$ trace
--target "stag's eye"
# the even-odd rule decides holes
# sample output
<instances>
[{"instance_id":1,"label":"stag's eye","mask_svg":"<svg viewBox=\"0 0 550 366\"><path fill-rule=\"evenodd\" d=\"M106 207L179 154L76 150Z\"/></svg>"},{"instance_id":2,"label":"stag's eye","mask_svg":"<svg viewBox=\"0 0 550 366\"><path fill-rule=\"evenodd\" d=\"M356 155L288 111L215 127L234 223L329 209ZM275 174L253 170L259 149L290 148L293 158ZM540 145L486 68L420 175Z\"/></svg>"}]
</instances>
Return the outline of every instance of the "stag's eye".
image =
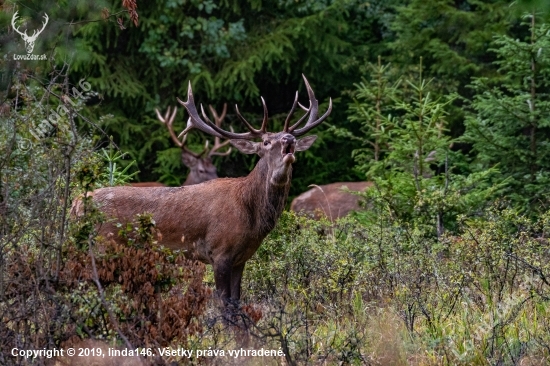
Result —
<instances>
[{"instance_id":1,"label":"stag's eye","mask_svg":"<svg viewBox=\"0 0 550 366\"><path fill-rule=\"evenodd\" d=\"M269 141L264 141L264 146L266 146L272 143Z\"/></svg>"}]
</instances>

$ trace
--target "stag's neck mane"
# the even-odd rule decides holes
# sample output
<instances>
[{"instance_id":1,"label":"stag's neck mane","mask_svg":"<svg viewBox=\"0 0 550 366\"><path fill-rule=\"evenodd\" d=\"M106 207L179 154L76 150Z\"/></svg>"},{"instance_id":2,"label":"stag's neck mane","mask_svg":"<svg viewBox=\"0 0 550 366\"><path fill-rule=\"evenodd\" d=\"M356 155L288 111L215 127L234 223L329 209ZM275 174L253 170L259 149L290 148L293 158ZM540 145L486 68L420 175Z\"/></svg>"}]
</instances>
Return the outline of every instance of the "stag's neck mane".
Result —
<instances>
[{"instance_id":1,"label":"stag's neck mane","mask_svg":"<svg viewBox=\"0 0 550 366\"><path fill-rule=\"evenodd\" d=\"M252 172L245 178L245 182L241 197L248 216L247 219L250 226L256 230L253 231L259 234L259 239L263 239L275 226L284 208L289 191L292 173L292 165L288 169L288 179L286 184L282 185L275 185L270 183L271 179L271 173L266 159L260 158Z\"/></svg>"}]
</instances>

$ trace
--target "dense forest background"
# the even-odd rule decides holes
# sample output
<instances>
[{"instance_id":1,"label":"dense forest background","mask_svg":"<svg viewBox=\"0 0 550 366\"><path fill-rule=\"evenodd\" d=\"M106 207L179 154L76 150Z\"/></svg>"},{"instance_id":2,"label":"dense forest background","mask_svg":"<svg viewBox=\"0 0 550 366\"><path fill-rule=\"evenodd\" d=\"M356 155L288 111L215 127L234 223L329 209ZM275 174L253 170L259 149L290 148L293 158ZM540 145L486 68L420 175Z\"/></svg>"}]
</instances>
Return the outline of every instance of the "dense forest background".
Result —
<instances>
[{"instance_id":1,"label":"dense forest background","mask_svg":"<svg viewBox=\"0 0 550 366\"><path fill-rule=\"evenodd\" d=\"M45 1L0 1L0 360L0 364L28 364L32 361L9 353L13 349L50 349L70 346L135 348L179 346L190 349L281 348L285 356L268 360L271 364L546 365L550 357L550 3L544 0L305 0L291 1L187 0ZM121 245L96 238L94 229L104 218L92 209L82 219L70 219L71 202L83 192L106 186L151 181L179 187L188 175L180 151L154 113L177 105L176 96L185 101L190 80L197 101L221 111L225 102L229 107L223 127L243 131L233 105L257 126L263 114L260 96L266 100L273 132L281 128L298 89L302 104L307 104L302 74L308 78L324 112L331 97L334 107L329 119L313 131L319 137L311 149L296 155L290 199L311 186L342 181L372 181L373 187L361 195L362 209L338 222L314 221L287 211L247 266L243 283L243 319L229 327L212 301L212 271L200 264L186 261L182 254L155 246L154 223L148 215L139 215L134 226L120 228L128 243ZM235 152L212 158L220 177L244 176L254 167L258 157ZM45 55L44 60L22 60L15 55L26 54L23 40L11 24L17 10L19 29L40 29L47 13L48 23L35 42L33 55ZM214 358L153 357L144 352L135 360L147 364L217 364ZM187 139L191 150L200 151L208 137L194 130ZM177 134L185 128L186 113L180 107L174 124Z\"/></svg>"},{"instance_id":2,"label":"dense forest background","mask_svg":"<svg viewBox=\"0 0 550 366\"><path fill-rule=\"evenodd\" d=\"M472 148L475 142L464 137L467 118L476 112L470 101L482 92L471 87L474 78L486 77L489 84L502 80L496 37L503 36L529 42L529 25L520 19L532 3L501 1L436 1L428 3L420 1L345 1L272 2L202 1L147 2L137 5L139 17L134 24L119 2L14 2L3 5L2 22L6 31L13 11L18 10L21 17L41 22L37 14L48 13L51 21L35 46L56 61L69 63L71 84L85 77L98 96L88 99L83 114L96 121L100 120L106 136L112 135L115 143L137 161L140 181L159 181L171 185L180 185L185 179L186 171L165 129L156 119L154 109L177 105L176 97L185 98L188 80L192 82L199 102L221 108L222 103L239 104L249 118L259 122L261 115L260 95L265 98L275 128L290 108L296 89L305 97L301 74L305 74L310 80L319 100L325 104L330 96L336 101L330 121L317 132L321 137L312 150L300 157L296 167L291 196L303 192L308 184L367 179L364 173L354 169L353 151L364 147L360 141L326 131L332 125L359 134L361 121L354 122L353 103L360 99L357 85L374 77L369 63L391 64L392 82L419 72L420 57L422 61L423 80L432 80L428 90L439 97L456 93L454 101L446 107L445 135L457 140L452 151L460 149L474 161L479 151ZM230 157L215 159L222 177L245 175L254 163L236 151ZM28 63L5 60L6 75L15 68L38 76L48 70L48 62ZM8 31L3 38L3 49L9 53L17 47L19 35ZM183 130L185 118L181 107L176 120L176 130ZM241 127L231 106L227 120L237 129ZM191 143L198 149L202 145L204 136L196 135ZM367 99L360 101L368 108L375 101ZM546 12L536 14L543 23ZM9 78L3 77L4 91ZM489 159L487 167L496 161Z\"/></svg>"}]
</instances>

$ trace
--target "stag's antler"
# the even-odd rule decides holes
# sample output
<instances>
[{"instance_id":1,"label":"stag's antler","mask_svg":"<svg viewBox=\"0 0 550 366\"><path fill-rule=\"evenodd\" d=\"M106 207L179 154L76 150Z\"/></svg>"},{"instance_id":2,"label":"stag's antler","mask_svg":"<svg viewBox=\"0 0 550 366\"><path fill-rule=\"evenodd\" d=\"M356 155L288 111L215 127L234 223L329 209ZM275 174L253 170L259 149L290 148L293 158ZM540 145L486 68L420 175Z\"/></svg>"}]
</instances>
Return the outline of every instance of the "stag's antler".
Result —
<instances>
[{"instance_id":1,"label":"stag's antler","mask_svg":"<svg viewBox=\"0 0 550 366\"><path fill-rule=\"evenodd\" d=\"M261 137L266 131L267 122L268 118L267 109L265 102L262 97L262 101L264 108L264 118L262 124L262 128L259 130L254 129L240 114L237 107L236 108L237 114L240 119L250 131L246 133L237 133L226 131L214 124L210 120L205 114L204 109L201 104L201 109L204 120L199 116L195 104L191 84L189 81L188 92L188 99L186 103L177 98L178 102L186 108L190 116L188 120L186 129L180 133L179 137L188 133L192 128L196 128L215 137L231 139L243 139L250 140Z\"/></svg>"},{"instance_id":2,"label":"stag's antler","mask_svg":"<svg viewBox=\"0 0 550 366\"><path fill-rule=\"evenodd\" d=\"M296 94L294 102L292 107L286 119L285 118L285 122L283 130L285 132L289 132L289 126L288 126L297 105L298 105L307 112L294 124L294 125L290 127L290 131L291 131L299 125L309 114L309 109L301 105L298 101L298 92L296 92Z\"/></svg>"},{"instance_id":3,"label":"stag's antler","mask_svg":"<svg viewBox=\"0 0 550 366\"><path fill-rule=\"evenodd\" d=\"M155 111L160 122L164 124L167 128L174 143L179 147L197 158L199 158L207 151L208 147L208 141L206 141L204 149L200 153L196 153L190 150L186 145L186 141L187 135L183 136L182 140L180 141L175 132L173 128L173 123L178 110L175 106L171 114L171 107L168 107L166 112L164 116L162 116L159 110L155 108Z\"/></svg>"},{"instance_id":4,"label":"stag's antler","mask_svg":"<svg viewBox=\"0 0 550 366\"><path fill-rule=\"evenodd\" d=\"M186 128L178 137L187 134L192 128L196 128L202 131L217 137L223 137L229 139L243 139L250 140L258 138L267 132L267 126L268 114L266 105L264 99L261 98L264 111L262 126L259 130L253 128L244 118L240 113L237 106L235 106L237 115L249 131L245 133L237 133L226 131L221 128L210 121L201 104L201 109L204 121L199 115L195 104L191 84L189 81L188 94L188 101L184 102L177 98L178 102L186 108L190 116ZM297 137L302 135L321 123L327 118L332 109L332 99L329 100L329 106L326 112L321 118L317 119L318 107L318 102L305 76L303 75L309 97L310 107L306 108L298 103L298 93L296 93L296 97L290 112L285 121L283 132L287 132ZM300 118L300 120L291 127L288 126L291 118L297 105L306 110L306 114ZM303 128L295 130L300 124L309 114L309 119Z\"/></svg>"},{"instance_id":5,"label":"stag's antler","mask_svg":"<svg viewBox=\"0 0 550 366\"><path fill-rule=\"evenodd\" d=\"M43 22L43 24L42 29L41 29L38 31L35 30L33 33L34 34L30 37L33 39L37 39L36 38L45 28L49 20L49 18L47 14L45 12L44 16L45 22ZM36 32L36 36L35 34Z\"/></svg>"},{"instance_id":6,"label":"stag's antler","mask_svg":"<svg viewBox=\"0 0 550 366\"><path fill-rule=\"evenodd\" d=\"M323 122L328 116L331 112L332 108L332 100L333 99L329 98L329 106L324 115L317 119L318 109L318 102L310 85L306 77L302 74L306 87L308 94L310 105L307 109L300 104L300 107L307 110L306 114L295 124L289 128L287 132L291 134L296 137L303 135L315 127ZM296 130L296 129L300 124L305 117L305 116L309 114L309 118L304 127L300 129ZM287 119L289 120L295 107L294 105ZM287 122L285 120L285 126L287 126ZM295 104L297 100L296 98Z\"/></svg>"},{"instance_id":7,"label":"stag's antler","mask_svg":"<svg viewBox=\"0 0 550 366\"><path fill-rule=\"evenodd\" d=\"M224 152L217 152L222 148L228 145L231 141L227 140L220 144L220 138L216 136L214 140L214 145L207 155L212 156L216 155L219 156L226 156L230 154L232 149L230 148ZM221 127L221 123L225 118L227 111L227 103L224 103L223 109L221 115L218 115L216 111L211 104L209 107L211 114L212 112L216 126ZM231 132L233 132L232 128L230 126Z\"/></svg>"}]
</instances>

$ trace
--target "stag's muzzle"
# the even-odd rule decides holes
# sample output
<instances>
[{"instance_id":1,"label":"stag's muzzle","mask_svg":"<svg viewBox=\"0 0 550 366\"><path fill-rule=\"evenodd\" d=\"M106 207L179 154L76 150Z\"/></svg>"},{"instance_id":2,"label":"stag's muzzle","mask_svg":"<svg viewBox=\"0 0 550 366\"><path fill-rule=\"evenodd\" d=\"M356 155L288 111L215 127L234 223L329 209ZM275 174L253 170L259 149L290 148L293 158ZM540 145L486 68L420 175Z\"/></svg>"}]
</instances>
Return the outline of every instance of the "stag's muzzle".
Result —
<instances>
[{"instance_id":1,"label":"stag's muzzle","mask_svg":"<svg viewBox=\"0 0 550 366\"><path fill-rule=\"evenodd\" d=\"M284 163L288 163L292 164L295 160L294 151L295 153L296 139L291 135L287 135L282 138L282 154Z\"/></svg>"}]
</instances>

